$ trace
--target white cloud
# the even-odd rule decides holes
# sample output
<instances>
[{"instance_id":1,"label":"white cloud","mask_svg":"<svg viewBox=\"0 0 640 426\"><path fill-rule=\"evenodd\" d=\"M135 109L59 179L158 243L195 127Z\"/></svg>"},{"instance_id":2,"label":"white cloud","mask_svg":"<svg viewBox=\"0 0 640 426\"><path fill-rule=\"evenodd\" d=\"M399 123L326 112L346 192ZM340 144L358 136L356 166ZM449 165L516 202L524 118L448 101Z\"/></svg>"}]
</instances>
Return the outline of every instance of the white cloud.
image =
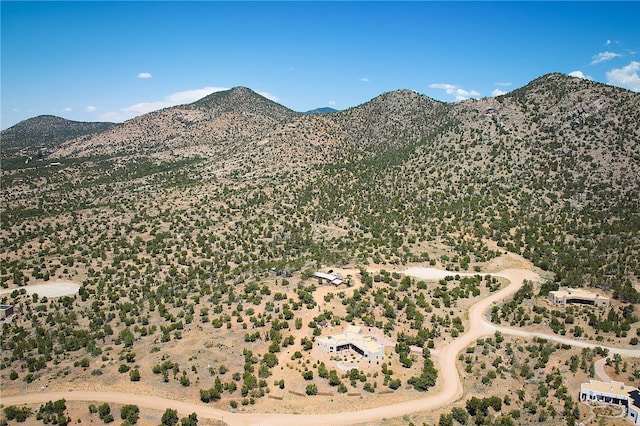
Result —
<instances>
[{"instance_id":1,"label":"white cloud","mask_svg":"<svg viewBox=\"0 0 640 426\"><path fill-rule=\"evenodd\" d=\"M434 83L429 86L430 88L441 89L448 91L456 90L454 89L458 86L456 86L449 84L436 84Z\"/></svg>"},{"instance_id":2,"label":"white cloud","mask_svg":"<svg viewBox=\"0 0 640 426\"><path fill-rule=\"evenodd\" d=\"M200 99L212 93L220 91L228 90L228 88L220 87L206 87L202 88L176 92L169 95L163 100L136 103L120 109L119 111L112 111L104 113L99 116L100 120L115 122L121 122L137 116L161 109L177 105L191 103ZM278 97L268 92L257 92L262 96L275 102L279 101Z\"/></svg>"},{"instance_id":3,"label":"white cloud","mask_svg":"<svg viewBox=\"0 0 640 426\"><path fill-rule=\"evenodd\" d=\"M137 77L141 79L147 79L152 78L152 75L150 73L146 72L140 72Z\"/></svg>"},{"instance_id":4,"label":"white cloud","mask_svg":"<svg viewBox=\"0 0 640 426\"><path fill-rule=\"evenodd\" d=\"M171 106L181 104L194 102L212 93L227 90L230 88L220 87L204 87L204 88L188 90L174 93L168 96L167 99Z\"/></svg>"},{"instance_id":5,"label":"white cloud","mask_svg":"<svg viewBox=\"0 0 640 426\"><path fill-rule=\"evenodd\" d=\"M121 111L125 112L136 113L133 115L143 114L164 108L170 106L172 106L166 101L157 101L155 102L144 102L136 104L131 105L127 107L121 109Z\"/></svg>"},{"instance_id":6,"label":"white cloud","mask_svg":"<svg viewBox=\"0 0 640 426\"><path fill-rule=\"evenodd\" d=\"M569 76L583 79L592 80L593 80L591 76L585 75L582 71L578 70L574 71L573 71L568 74Z\"/></svg>"},{"instance_id":7,"label":"white cloud","mask_svg":"<svg viewBox=\"0 0 640 426\"><path fill-rule=\"evenodd\" d=\"M143 114L172 106L194 102L212 93L224 90L228 90L228 88L214 87L204 87L204 88L181 91L169 95L163 100L158 101L137 103L121 109L121 111L128 112L132 112L137 114Z\"/></svg>"},{"instance_id":8,"label":"white cloud","mask_svg":"<svg viewBox=\"0 0 640 426\"><path fill-rule=\"evenodd\" d=\"M336 105L336 101L334 100L332 100L328 102L328 105Z\"/></svg>"},{"instance_id":9,"label":"white cloud","mask_svg":"<svg viewBox=\"0 0 640 426\"><path fill-rule=\"evenodd\" d=\"M592 58L591 65L593 65L613 59L617 57L619 57L623 56L622 54L606 51L605 52L601 52L596 55L595 54Z\"/></svg>"},{"instance_id":10,"label":"white cloud","mask_svg":"<svg viewBox=\"0 0 640 426\"><path fill-rule=\"evenodd\" d=\"M72 108L70 107L67 107L63 108L63 111L66 112L71 112L72 110Z\"/></svg>"},{"instance_id":11,"label":"white cloud","mask_svg":"<svg viewBox=\"0 0 640 426\"><path fill-rule=\"evenodd\" d=\"M279 101L279 97L276 96L268 92L257 92L257 93L266 98L275 102Z\"/></svg>"},{"instance_id":12,"label":"white cloud","mask_svg":"<svg viewBox=\"0 0 640 426\"><path fill-rule=\"evenodd\" d=\"M108 112L99 115L99 120L109 122L122 122L130 118L133 118L129 115L125 115L121 113L115 112Z\"/></svg>"},{"instance_id":13,"label":"white cloud","mask_svg":"<svg viewBox=\"0 0 640 426\"><path fill-rule=\"evenodd\" d=\"M636 92L640 92L640 62L632 61L630 64L622 68L616 68L606 73L608 83L628 89Z\"/></svg>"},{"instance_id":14,"label":"white cloud","mask_svg":"<svg viewBox=\"0 0 640 426\"><path fill-rule=\"evenodd\" d=\"M431 88L444 90L447 94L455 96L456 101L460 101L474 97L479 97L480 93L474 90L469 91L462 88L458 86L449 84L431 84L429 87Z\"/></svg>"},{"instance_id":15,"label":"white cloud","mask_svg":"<svg viewBox=\"0 0 640 426\"><path fill-rule=\"evenodd\" d=\"M136 116L144 114L161 109L177 105L190 103L198 100L212 93L229 89L228 88L218 87L205 87L203 88L195 89L176 92L169 95L163 100L148 102L142 102L122 108L118 111L112 111L100 115L100 119L107 121L113 121L118 122L127 120Z\"/></svg>"},{"instance_id":16,"label":"white cloud","mask_svg":"<svg viewBox=\"0 0 640 426\"><path fill-rule=\"evenodd\" d=\"M494 97L503 95L507 93L507 91L500 89L497 88L492 91L491 95ZM508 87L512 86L513 82L498 82L493 84L497 85L495 86L504 87Z\"/></svg>"},{"instance_id":17,"label":"white cloud","mask_svg":"<svg viewBox=\"0 0 640 426\"><path fill-rule=\"evenodd\" d=\"M96 107L91 105L90 105L86 107L86 111L88 112L92 112L96 110Z\"/></svg>"},{"instance_id":18,"label":"white cloud","mask_svg":"<svg viewBox=\"0 0 640 426\"><path fill-rule=\"evenodd\" d=\"M369 78L365 77L362 77L358 79L358 81L365 82L370 82Z\"/></svg>"}]
</instances>

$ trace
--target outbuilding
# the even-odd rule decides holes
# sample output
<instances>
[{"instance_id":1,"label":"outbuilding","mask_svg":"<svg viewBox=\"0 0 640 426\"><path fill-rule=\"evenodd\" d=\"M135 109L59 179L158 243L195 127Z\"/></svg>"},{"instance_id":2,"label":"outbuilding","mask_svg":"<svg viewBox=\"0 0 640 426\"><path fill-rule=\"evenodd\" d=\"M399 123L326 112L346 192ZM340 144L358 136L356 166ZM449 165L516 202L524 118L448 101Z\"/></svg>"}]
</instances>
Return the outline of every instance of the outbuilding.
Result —
<instances>
[{"instance_id":1,"label":"outbuilding","mask_svg":"<svg viewBox=\"0 0 640 426\"><path fill-rule=\"evenodd\" d=\"M314 273L314 277L318 279L320 285L324 285L322 284L337 286L342 285L343 281L338 274L334 274L319 272Z\"/></svg>"},{"instance_id":2,"label":"outbuilding","mask_svg":"<svg viewBox=\"0 0 640 426\"><path fill-rule=\"evenodd\" d=\"M0 305L0 319L4 319L14 314L14 307L10 305Z\"/></svg>"}]
</instances>

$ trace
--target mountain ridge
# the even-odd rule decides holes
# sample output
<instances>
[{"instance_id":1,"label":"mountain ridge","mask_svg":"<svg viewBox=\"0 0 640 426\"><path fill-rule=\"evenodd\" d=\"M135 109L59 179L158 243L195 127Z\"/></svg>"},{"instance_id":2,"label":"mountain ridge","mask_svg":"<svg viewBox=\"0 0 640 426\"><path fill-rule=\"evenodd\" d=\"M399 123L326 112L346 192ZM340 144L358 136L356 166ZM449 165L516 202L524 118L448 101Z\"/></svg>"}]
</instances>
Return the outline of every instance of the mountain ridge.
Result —
<instances>
[{"instance_id":1,"label":"mountain ridge","mask_svg":"<svg viewBox=\"0 0 640 426\"><path fill-rule=\"evenodd\" d=\"M86 140L75 139L66 141L55 155L66 156L113 155L119 152L128 155L144 155L175 150L182 152L189 151L190 146L195 153L203 151L197 146L202 145L215 146L232 140L237 141L246 140L279 122L300 114L270 100L247 88L239 87L225 91L215 92L193 103L169 107L133 118L125 122L120 126Z\"/></svg>"},{"instance_id":2,"label":"mountain ridge","mask_svg":"<svg viewBox=\"0 0 640 426\"><path fill-rule=\"evenodd\" d=\"M321 107L310 110L303 112L303 114L309 115L318 114L328 114L336 112L340 111L339 110L329 107Z\"/></svg>"},{"instance_id":3,"label":"mountain ridge","mask_svg":"<svg viewBox=\"0 0 640 426\"><path fill-rule=\"evenodd\" d=\"M76 122L55 116L41 116L26 120L1 132L7 147L12 146L13 134L19 128L28 128L29 123L43 121L38 127L48 126L42 118L49 117L49 123L53 117L61 124L56 123L47 132L57 133L55 144L71 139L80 144L79 137L121 126L137 127L131 123L138 123L159 129L163 126L171 127L171 122L180 122L173 130L179 134L186 127L211 119L214 115L218 115L218 126L210 126L229 135L231 129L220 129L222 117L230 115L250 115L254 118L270 117L269 124L283 123L295 117L319 114L299 113L268 99L246 87L240 86L224 91L215 92L192 103L169 107L133 118L123 123L108 123ZM364 126L368 128L375 126L382 128L396 125L395 121L380 123L375 120L387 116L403 114L403 110L419 108L426 111L436 105L453 110L466 103L491 99L517 99L522 100L536 91L537 86L552 83L557 87L559 78L566 89L553 91L557 96L567 91L566 86L579 84L580 79L567 76L557 73L551 73L533 80L526 85L513 91L495 98L483 98L479 100L469 100L456 103L441 102L407 89L400 89L383 93L362 104L341 111L330 109L329 114L350 114L351 110L365 110L364 114L370 116L369 121L360 119L355 127ZM423 100L424 105L402 105L402 99L406 100L411 97ZM25 134L27 140L42 142L46 136L30 135L21 130L21 134ZM81 125L90 129L84 132L74 132L72 125ZM262 120L251 131L265 131ZM63 155L81 151L68 148L59 153ZM623 90L615 87L597 84L602 87L607 87L613 90ZM114 134L110 139L124 137L119 134ZM587 112L594 108L584 105ZM70 128L65 134L64 123ZM246 131L241 130L239 134L246 135ZM232 131L240 130L236 125ZM425 116L422 120L427 120L431 117Z\"/></svg>"},{"instance_id":4,"label":"mountain ridge","mask_svg":"<svg viewBox=\"0 0 640 426\"><path fill-rule=\"evenodd\" d=\"M117 123L107 122L85 122L70 120L54 115L40 115L20 122L2 131L0 141L4 149L20 148L24 148L36 145L40 145L44 147L54 147L58 144L68 139L88 135L102 131L118 125Z\"/></svg>"},{"instance_id":5,"label":"mountain ridge","mask_svg":"<svg viewBox=\"0 0 640 426\"><path fill-rule=\"evenodd\" d=\"M554 138L552 155L569 148L563 146L585 137L584 131L576 132L575 127L594 120L618 104L631 103L625 112L631 115L638 104L638 95L629 91L556 73L542 76L511 92L494 98L473 99L455 103L440 102L411 90L403 89L383 93L359 105L329 114L306 114L295 112L244 87L213 93L193 103L171 107L149 113L98 133L67 140L49 154L49 158L82 157L100 155L132 156L149 155L166 160L187 157L233 158L232 164L256 164L265 169L275 170L278 163L297 164L304 167L323 162L327 157L335 161L350 161L415 144L424 139L447 133L447 138L461 138L456 134L462 127L489 132L491 138L508 135L517 140L526 140L532 131L535 138ZM611 125L626 127L621 132L634 132L627 120L611 118ZM597 155L610 160L606 167L615 163L606 150L599 150ZM614 175L628 178L628 173L620 169ZM471 130L464 130L468 137L472 136Z\"/></svg>"}]
</instances>

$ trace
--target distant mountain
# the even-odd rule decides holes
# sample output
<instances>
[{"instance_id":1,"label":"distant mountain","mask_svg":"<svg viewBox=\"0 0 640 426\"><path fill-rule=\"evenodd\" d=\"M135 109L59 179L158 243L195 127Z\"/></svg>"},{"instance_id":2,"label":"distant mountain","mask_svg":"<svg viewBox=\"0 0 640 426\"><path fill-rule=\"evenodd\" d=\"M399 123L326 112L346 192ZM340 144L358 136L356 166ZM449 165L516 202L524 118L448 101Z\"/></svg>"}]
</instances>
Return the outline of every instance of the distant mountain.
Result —
<instances>
[{"instance_id":1,"label":"distant mountain","mask_svg":"<svg viewBox=\"0 0 640 426\"><path fill-rule=\"evenodd\" d=\"M320 107L322 108L318 108L304 112L303 114L309 115L318 114L328 114L333 113L338 111L338 110L328 107Z\"/></svg>"},{"instance_id":2,"label":"distant mountain","mask_svg":"<svg viewBox=\"0 0 640 426\"><path fill-rule=\"evenodd\" d=\"M267 169L284 161L304 168L330 159L334 161L352 160L414 145L426 139L441 140L444 147L456 140L463 144L465 140L474 140L481 132L484 150L489 141L496 143L508 135L510 150L528 150L533 141L546 140L559 152L576 150L575 145L597 133L601 147L591 145L590 149L602 154L599 158L608 158L612 150L605 148L612 139L600 140L604 134L619 139L612 132L635 132L636 128L620 129L631 126L629 120L638 106L638 94L614 87L557 74L550 74L541 77L521 88L500 97L466 101L452 104L440 102L410 90L399 90L385 93L363 104L341 111L322 108L313 111L334 111L330 114L295 112L244 87L213 93L193 103L171 107L140 116L119 125L111 123L78 123L51 116L43 116L28 120L2 132L3 147L32 143L64 143L55 149L52 157L103 155L151 155L173 158L196 155L226 159L229 164L255 164ZM528 141L523 145L516 141Z\"/></svg>"},{"instance_id":3,"label":"distant mountain","mask_svg":"<svg viewBox=\"0 0 640 426\"><path fill-rule=\"evenodd\" d=\"M25 120L7 129L3 130L0 134L0 143L4 149L12 148L43 147L53 148L65 140L100 132L111 128L117 125L116 123L104 122L81 122L69 120L57 116L49 115L43 115Z\"/></svg>"},{"instance_id":4,"label":"distant mountain","mask_svg":"<svg viewBox=\"0 0 640 426\"><path fill-rule=\"evenodd\" d=\"M72 155L74 156L161 153L157 155L167 155L167 150L174 150L173 154L189 156L198 153L213 155L213 151L236 149L227 145L231 142L235 144L254 138L277 124L302 114L293 111L268 99L245 87L236 87L226 91L215 92L193 103L171 107L149 113L129 120L121 125L87 139L67 141L56 154L60 156Z\"/></svg>"},{"instance_id":5,"label":"distant mountain","mask_svg":"<svg viewBox=\"0 0 640 426\"><path fill-rule=\"evenodd\" d=\"M202 110L212 114L231 113L249 113L269 116L275 119L281 119L298 114L287 108L270 100L248 88L239 86L228 90L215 92L207 96L188 105Z\"/></svg>"},{"instance_id":6,"label":"distant mountain","mask_svg":"<svg viewBox=\"0 0 640 426\"><path fill-rule=\"evenodd\" d=\"M277 163L295 164L303 168L328 162L335 163L349 162L399 148L425 137L440 127L447 116L447 111L452 106L409 90L399 90L385 93L365 103L349 109L330 114L302 115L280 123L261 137L261 142L253 154L244 151L236 153L243 158L239 162L250 161L266 169L271 169Z\"/></svg>"}]
</instances>

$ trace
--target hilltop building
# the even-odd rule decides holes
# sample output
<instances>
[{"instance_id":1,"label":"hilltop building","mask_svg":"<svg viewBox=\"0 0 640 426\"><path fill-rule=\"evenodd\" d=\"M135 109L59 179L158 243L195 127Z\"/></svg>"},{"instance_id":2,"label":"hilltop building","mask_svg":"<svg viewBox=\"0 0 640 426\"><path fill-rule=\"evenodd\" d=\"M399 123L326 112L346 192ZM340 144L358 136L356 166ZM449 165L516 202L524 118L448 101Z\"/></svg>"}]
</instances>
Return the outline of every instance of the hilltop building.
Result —
<instances>
[{"instance_id":1,"label":"hilltop building","mask_svg":"<svg viewBox=\"0 0 640 426\"><path fill-rule=\"evenodd\" d=\"M316 339L318 346L322 351L330 353L339 352L343 350L353 350L361 355L366 359L370 361L379 361L383 359L384 355L384 346L378 342L374 337L363 334L361 328L357 326L347 326L342 333L326 336L321 336Z\"/></svg>"},{"instance_id":2,"label":"hilltop building","mask_svg":"<svg viewBox=\"0 0 640 426\"><path fill-rule=\"evenodd\" d=\"M595 306L601 308L605 308L609 306L610 300L608 297L582 289L577 289L567 288L549 292L549 297L552 303L556 306L564 306L568 304L583 304Z\"/></svg>"},{"instance_id":3,"label":"hilltop building","mask_svg":"<svg viewBox=\"0 0 640 426\"><path fill-rule=\"evenodd\" d=\"M639 389L633 386L627 386L623 383L614 381L610 382L606 382L592 380L588 383L582 383L580 389L580 400L584 402L590 402L607 403L621 405L626 411L626 417L636 425L640 425L640 394Z\"/></svg>"}]
</instances>

